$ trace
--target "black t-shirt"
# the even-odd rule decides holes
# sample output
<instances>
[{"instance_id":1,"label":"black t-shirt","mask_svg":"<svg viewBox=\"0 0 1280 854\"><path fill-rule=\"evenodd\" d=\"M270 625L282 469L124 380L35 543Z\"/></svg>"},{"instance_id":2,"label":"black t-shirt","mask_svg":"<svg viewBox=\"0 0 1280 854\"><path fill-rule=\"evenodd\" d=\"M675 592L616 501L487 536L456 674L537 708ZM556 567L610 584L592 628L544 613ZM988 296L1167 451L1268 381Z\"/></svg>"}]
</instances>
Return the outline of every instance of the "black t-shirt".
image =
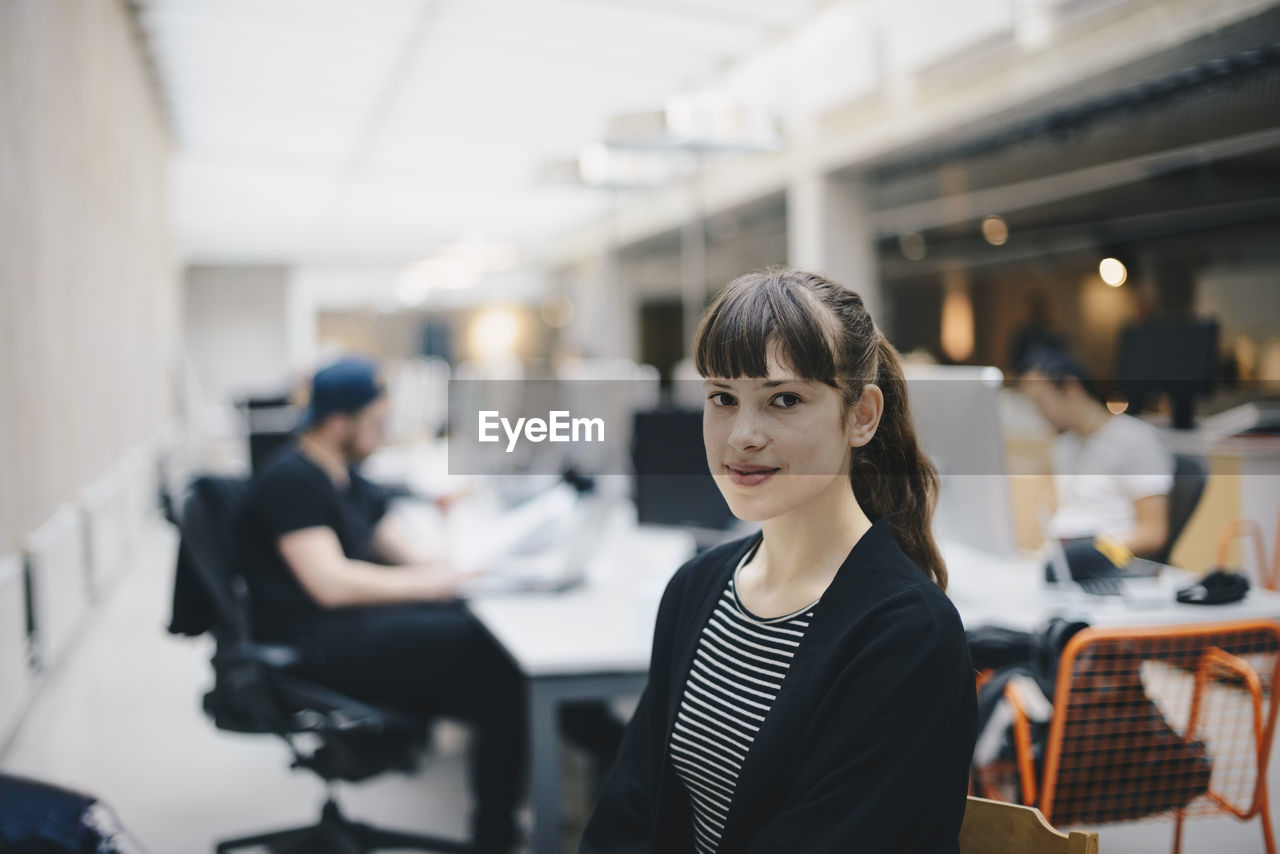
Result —
<instances>
[{"instance_id":1,"label":"black t-shirt","mask_svg":"<svg viewBox=\"0 0 1280 854\"><path fill-rule=\"evenodd\" d=\"M244 535L241 540L243 572L250 590L254 635L263 640L294 640L305 634L324 611L303 588L279 551L278 540L284 534L312 527L329 527L336 533L347 559L371 561L373 530L386 511L388 502L386 491L349 469L349 484L341 490L322 469L295 446L291 444L278 452L255 478L242 521Z\"/></svg>"}]
</instances>

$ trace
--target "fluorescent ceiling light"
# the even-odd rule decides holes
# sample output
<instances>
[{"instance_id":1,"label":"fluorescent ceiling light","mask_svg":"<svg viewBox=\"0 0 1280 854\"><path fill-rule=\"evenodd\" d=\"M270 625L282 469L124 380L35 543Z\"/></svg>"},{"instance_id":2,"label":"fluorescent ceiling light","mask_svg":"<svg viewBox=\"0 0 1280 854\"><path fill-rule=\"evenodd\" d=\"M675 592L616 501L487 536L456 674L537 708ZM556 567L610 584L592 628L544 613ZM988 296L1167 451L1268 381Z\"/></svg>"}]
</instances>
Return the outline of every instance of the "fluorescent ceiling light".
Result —
<instances>
[{"instance_id":1,"label":"fluorescent ceiling light","mask_svg":"<svg viewBox=\"0 0 1280 854\"><path fill-rule=\"evenodd\" d=\"M772 152L782 149L783 141L776 120L766 112L737 106L700 104L686 98L675 98L665 110L627 113L613 117L607 125L606 143L615 148L660 149L678 149L709 152Z\"/></svg>"},{"instance_id":2,"label":"fluorescent ceiling light","mask_svg":"<svg viewBox=\"0 0 1280 854\"><path fill-rule=\"evenodd\" d=\"M691 174L697 164L689 153L631 150L619 149L597 142L584 146L578 158L545 162L538 170L539 181L605 189L651 189L666 186Z\"/></svg>"}]
</instances>

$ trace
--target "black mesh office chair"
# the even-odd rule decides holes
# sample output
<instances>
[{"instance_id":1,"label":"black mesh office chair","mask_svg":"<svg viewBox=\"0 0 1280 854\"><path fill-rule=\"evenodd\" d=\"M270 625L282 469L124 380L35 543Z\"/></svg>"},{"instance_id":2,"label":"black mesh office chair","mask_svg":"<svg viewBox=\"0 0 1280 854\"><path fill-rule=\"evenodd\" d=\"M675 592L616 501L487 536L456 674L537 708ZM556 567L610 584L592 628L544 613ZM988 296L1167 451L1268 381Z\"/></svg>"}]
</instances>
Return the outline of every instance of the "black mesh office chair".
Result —
<instances>
[{"instance_id":1,"label":"black mesh office chair","mask_svg":"<svg viewBox=\"0 0 1280 854\"><path fill-rule=\"evenodd\" d=\"M382 830L346 819L338 808L331 788L336 781L356 782L390 770L411 771L416 768L426 737L427 721L358 701L297 674L300 651L290 645L258 643L251 639L247 587L235 568L233 524L249 488L246 480L205 476L194 480L180 516L180 561L186 561L184 571L195 577L206 595L210 611L208 627L216 639L214 687L204 696L204 709L218 728L236 732L273 734L286 741L293 755L292 767L308 769L323 779L330 790L319 821L314 825L222 841L215 846L218 853L262 846L277 854L348 854L385 849L449 852L471 852L469 843L414 834Z\"/></svg>"},{"instance_id":2,"label":"black mesh office chair","mask_svg":"<svg viewBox=\"0 0 1280 854\"><path fill-rule=\"evenodd\" d=\"M1205 488L1208 470L1204 460L1194 457L1179 455L1175 457L1174 479L1168 501L1168 534L1165 545L1160 551L1152 555L1152 559L1162 563L1167 563L1173 549L1199 503Z\"/></svg>"}]
</instances>

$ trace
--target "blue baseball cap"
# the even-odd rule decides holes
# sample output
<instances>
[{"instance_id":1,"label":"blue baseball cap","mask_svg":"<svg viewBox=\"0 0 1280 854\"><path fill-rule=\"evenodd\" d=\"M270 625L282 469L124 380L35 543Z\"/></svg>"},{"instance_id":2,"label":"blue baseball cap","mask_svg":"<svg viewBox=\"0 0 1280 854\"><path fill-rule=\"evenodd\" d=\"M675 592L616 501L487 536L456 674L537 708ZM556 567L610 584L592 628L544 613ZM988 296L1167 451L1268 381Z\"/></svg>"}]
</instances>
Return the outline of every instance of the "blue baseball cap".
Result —
<instances>
[{"instance_id":1,"label":"blue baseball cap","mask_svg":"<svg viewBox=\"0 0 1280 854\"><path fill-rule=\"evenodd\" d=\"M317 371L312 379L310 401L298 425L298 430L307 430L320 424L329 416L335 414L354 415L384 394L385 387L379 375L376 364L369 360L349 357L330 364Z\"/></svg>"}]
</instances>

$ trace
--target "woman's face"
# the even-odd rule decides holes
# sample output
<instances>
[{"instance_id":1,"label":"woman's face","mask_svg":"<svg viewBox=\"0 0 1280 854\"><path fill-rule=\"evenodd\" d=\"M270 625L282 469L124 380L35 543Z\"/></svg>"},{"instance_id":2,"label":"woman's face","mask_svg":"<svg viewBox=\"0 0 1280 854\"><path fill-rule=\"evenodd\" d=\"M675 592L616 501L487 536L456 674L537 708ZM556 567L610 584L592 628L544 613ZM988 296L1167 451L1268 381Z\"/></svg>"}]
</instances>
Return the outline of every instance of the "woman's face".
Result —
<instances>
[{"instance_id":1,"label":"woman's face","mask_svg":"<svg viewBox=\"0 0 1280 854\"><path fill-rule=\"evenodd\" d=\"M851 489L848 475L851 446L858 443L855 419L842 417L845 409L840 391L823 383L801 379L779 361L776 348L771 349L766 379L733 379L710 377L705 380L703 431L709 469L734 515L746 521L764 521L813 506L840 489Z\"/></svg>"}]
</instances>

